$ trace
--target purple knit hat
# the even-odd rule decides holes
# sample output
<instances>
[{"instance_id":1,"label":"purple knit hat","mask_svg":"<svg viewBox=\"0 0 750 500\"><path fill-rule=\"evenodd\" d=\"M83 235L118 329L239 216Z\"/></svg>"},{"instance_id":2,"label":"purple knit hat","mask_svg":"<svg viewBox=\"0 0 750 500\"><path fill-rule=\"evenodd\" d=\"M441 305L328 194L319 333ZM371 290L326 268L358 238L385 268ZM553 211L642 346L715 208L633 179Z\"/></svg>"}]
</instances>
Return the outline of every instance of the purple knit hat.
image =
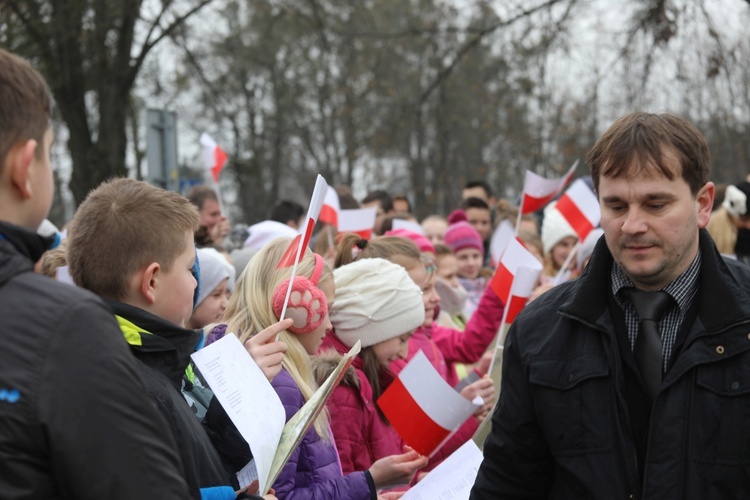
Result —
<instances>
[{"instance_id":1,"label":"purple knit hat","mask_svg":"<svg viewBox=\"0 0 750 500\"><path fill-rule=\"evenodd\" d=\"M458 221L449 226L445 234L444 241L446 245L450 247L454 254L463 249L468 248L476 248L484 257L484 249L481 237L477 231L466 221Z\"/></svg>"}]
</instances>

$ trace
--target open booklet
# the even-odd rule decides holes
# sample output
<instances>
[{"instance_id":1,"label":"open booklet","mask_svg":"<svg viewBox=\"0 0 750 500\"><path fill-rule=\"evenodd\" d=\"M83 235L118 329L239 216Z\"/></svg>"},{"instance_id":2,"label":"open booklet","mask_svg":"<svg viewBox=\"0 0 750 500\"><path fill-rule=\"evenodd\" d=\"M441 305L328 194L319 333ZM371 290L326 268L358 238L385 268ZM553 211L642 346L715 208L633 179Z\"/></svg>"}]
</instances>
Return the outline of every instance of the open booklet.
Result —
<instances>
[{"instance_id":1,"label":"open booklet","mask_svg":"<svg viewBox=\"0 0 750 500\"><path fill-rule=\"evenodd\" d=\"M230 334L193 354L192 358L226 412L250 447L254 458L238 475L242 488L256 478L259 482L259 491L261 495L268 492L292 453L323 408L325 404L360 350L359 340L341 360L335 370L298 412L285 424L285 411L279 398L261 370L235 335Z\"/></svg>"}]
</instances>

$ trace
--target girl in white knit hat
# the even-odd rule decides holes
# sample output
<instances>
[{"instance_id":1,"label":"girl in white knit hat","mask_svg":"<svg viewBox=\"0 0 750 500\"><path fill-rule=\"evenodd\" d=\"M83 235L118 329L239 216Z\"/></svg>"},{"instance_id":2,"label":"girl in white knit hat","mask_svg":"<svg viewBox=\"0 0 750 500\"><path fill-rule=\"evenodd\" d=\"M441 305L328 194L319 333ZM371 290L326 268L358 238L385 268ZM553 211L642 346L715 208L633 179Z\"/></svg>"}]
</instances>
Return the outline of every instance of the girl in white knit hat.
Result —
<instances>
[{"instance_id":1,"label":"girl in white knit hat","mask_svg":"<svg viewBox=\"0 0 750 500\"><path fill-rule=\"evenodd\" d=\"M321 383L335 367L341 355L347 352L357 341L361 342L362 349L344 380L335 390L328 403L332 429L344 474L359 470L366 470L379 458L402 453L403 442L391 427L375 403L393 377L389 369L390 363L397 359L405 359L408 352L408 341L415 329L423 324L425 317L422 292L403 267L380 258L361 260L338 268L334 271L335 299L330 311L333 330L325 336L323 349L330 349L316 360L316 377Z\"/></svg>"},{"instance_id":2,"label":"girl in white knit hat","mask_svg":"<svg viewBox=\"0 0 750 500\"><path fill-rule=\"evenodd\" d=\"M557 203L553 202L544 209L544 218L542 222L541 236L544 254L544 266L541 279L541 284L559 284L554 282L559 274L561 274L560 282L570 278L577 262L573 259L569 260L566 270L560 271L578 240L577 234L567 221L556 208Z\"/></svg>"}]
</instances>

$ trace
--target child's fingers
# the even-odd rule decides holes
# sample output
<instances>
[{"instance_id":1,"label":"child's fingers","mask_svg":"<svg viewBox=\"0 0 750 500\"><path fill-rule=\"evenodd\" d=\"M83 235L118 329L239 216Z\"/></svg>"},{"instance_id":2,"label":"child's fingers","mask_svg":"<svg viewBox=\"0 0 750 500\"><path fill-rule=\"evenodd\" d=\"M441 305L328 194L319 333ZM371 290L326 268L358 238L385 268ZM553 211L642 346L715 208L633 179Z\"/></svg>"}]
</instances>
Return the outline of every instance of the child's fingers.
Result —
<instances>
[{"instance_id":1,"label":"child's fingers","mask_svg":"<svg viewBox=\"0 0 750 500\"><path fill-rule=\"evenodd\" d=\"M246 342L254 342L259 345L264 344L275 339L276 335L292 326L294 324L292 319L287 318L271 325L255 335Z\"/></svg>"}]
</instances>

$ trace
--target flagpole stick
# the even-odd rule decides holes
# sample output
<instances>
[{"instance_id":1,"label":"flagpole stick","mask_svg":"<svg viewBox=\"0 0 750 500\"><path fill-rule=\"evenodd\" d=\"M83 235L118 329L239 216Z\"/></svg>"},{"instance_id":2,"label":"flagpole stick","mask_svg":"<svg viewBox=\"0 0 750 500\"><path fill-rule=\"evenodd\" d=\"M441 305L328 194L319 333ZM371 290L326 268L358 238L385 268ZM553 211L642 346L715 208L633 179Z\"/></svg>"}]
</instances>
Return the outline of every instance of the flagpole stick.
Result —
<instances>
[{"instance_id":1,"label":"flagpole stick","mask_svg":"<svg viewBox=\"0 0 750 500\"><path fill-rule=\"evenodd\" d=\"M568 269L568 267L575 256L580 246L580 239L575 245L564 262L553 281L553 285L555 286L559 285L562 281L563 276Z\"/></svg>"},{"instance_id":2,"label":"flagpole stick","mask_svg":"<svg viewBox=\"0 0 750 500\"><path fill-rule=\"evenodd\" d=\"M498 349L501 349L504 343L505 336L503 332L509 309L508 304L505 304L504 307L502 319L500 326L498 330L496 341L493 351L493 355L487 374L491 373L494 365L497 354ZM513 294L509 293L508 302L510 302ZM512 282L510 289L512 292Z\"/></svg>"},{"instance_id":3,"label":"flagpole stick","mask_svg":"<svg viewBox=\"0 0 750 500\"><path fill-rule=\"evenodd\" d=\"M518 235L522 218L523 212L523 199L519 208L516 225L515 230L515 235Z\"/></svg>"},{"instance_id":4,"label":"flagpole stick","mask_svg":"<svg viewBox=\"0 0 750 500\"><path fill-rule=\"evenodd\" d=\"M304 238L300 238L298 245L295 261L293 265L290 280L287 289L281 313L278 321L284 320L286 311L289 299L293 288L293 284L296 274L301 255L301 251L304 244ZM307 228L308 223L309 225L309 217L305 224L304 228L304 232L301 234L306 234ZM276 335L275 341L278 341L280 336L280 332Z\"/></svg>"}]
</instances>

